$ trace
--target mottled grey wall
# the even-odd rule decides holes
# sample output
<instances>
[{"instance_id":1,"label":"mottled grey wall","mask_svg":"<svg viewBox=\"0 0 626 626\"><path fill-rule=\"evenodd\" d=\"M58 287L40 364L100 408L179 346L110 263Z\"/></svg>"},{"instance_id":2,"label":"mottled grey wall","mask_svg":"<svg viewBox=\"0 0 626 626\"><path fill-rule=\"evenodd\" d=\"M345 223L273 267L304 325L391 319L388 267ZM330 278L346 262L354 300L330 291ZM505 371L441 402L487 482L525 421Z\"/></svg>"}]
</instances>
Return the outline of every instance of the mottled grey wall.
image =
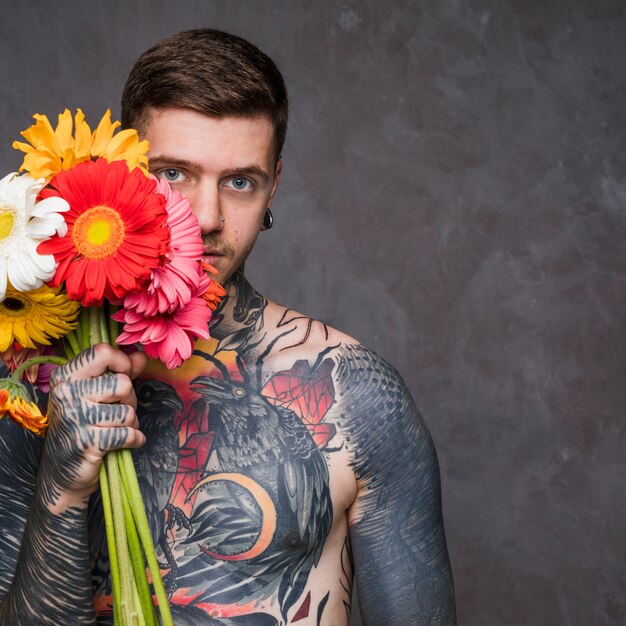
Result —
<instances>
[{"instance_id":1,"label":"mottled grey wall","mask_svg":"<svg viewBox=\"0 0 626 626\"><path fill-rule=\"evenodd\" d=\"M249 275L267 295L328 321L375 348L401 371L426 417L439 450L447 531L456 582L460 622L464 626L597 626L626 623L625 432L622 426L626 398L624 344L626 198L625 151L626 3L588 0L408 0L317 2L268 0L264 2L168 1L5 2L0 23L0 164L7 171L19 163L9 144L35 111L54 115L65 106L83 106L92 121L110 104L116 110L125 74L141 50L164 36L184 28L211 25L246 36L275 58L288 80L293 112L285 157L283 183L275 206L276 228L263 235L249 265Z\"/></svg>"}]
</instances>

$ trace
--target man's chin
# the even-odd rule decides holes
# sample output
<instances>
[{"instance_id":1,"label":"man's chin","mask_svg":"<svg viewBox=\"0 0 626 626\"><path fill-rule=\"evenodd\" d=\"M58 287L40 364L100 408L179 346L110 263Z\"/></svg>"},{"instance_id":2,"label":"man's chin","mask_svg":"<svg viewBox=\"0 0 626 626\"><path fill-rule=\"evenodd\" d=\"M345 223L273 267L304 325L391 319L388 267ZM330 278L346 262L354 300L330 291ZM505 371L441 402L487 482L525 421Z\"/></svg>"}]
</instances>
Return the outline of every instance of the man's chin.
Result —
<instances>
[{"instance_id":1,"label":"man's chin","mask_svg":"<svg viewBox=\"0 0 626 626\"><path fill-rule=\"evenodd\" d=\"M224 268L219 266L214 266L217 270L217 274L212 274L211 277L214 281L224 286L232 277L236 273L236 269L229 267Z\"/></svg>"},{"instance_id":2,"label":"man's chin","mask_svg":"<svg viewBox=\"0 0 626 626\"><path fill-rule=\"evenodd\" d=\"M233 276L239 272L243 273L245 261L240 264L233 260L224 256L220 256L211 263L208 257L202 257L202 261L207 263L213 267L217 272L216 274L210 273L210 277L216 282L223 285L232 280Z\"/></svg>"}]
</instances>

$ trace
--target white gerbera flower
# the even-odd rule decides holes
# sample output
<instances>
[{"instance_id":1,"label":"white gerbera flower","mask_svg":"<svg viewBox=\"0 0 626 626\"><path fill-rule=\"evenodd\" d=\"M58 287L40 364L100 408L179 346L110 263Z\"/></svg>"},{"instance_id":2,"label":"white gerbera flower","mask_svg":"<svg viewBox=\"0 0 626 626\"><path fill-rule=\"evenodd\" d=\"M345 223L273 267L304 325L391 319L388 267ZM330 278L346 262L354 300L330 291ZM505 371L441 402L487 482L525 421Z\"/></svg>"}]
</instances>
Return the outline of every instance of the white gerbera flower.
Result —
<instances>
[{"instance_id":1,"label":"white gerbera flower","mask_svg":"<svg viewBox=\"0 0 626 626\"><path fill-rule=\"evenodd\" d=\"M59 197L47 198L37 203L37 196L45 184L44 179L35 180L29 175L21 175L11 173L0 180L0 302L6 297L7 281L17 290L25 292L38 288L53 277L57 266L53 255L39 255L36 247L56 233L60 236L64 236L68 230L61 213L69 211L69 204Z\"/></svg>"}]
</instances>

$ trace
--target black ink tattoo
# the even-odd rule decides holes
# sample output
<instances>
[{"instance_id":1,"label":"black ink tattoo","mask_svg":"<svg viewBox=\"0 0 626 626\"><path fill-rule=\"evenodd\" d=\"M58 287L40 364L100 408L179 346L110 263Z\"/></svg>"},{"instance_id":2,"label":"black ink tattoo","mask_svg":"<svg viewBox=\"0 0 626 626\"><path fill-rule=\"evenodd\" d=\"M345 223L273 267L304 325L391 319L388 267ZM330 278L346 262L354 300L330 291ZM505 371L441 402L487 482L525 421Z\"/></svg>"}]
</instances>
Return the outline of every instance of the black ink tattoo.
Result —
<instances>
[{"instance_id":1,"label":"black ink tattoo","mask_svg":"<svg viewBox=\"0 0 626 626\"><path fill-rule=\"evenodd\" d=\"M352 602L353 574L354 564L349 537L346 537L341 552L341 574L340 583L345 593L345 598L343 601L347 619L349 619L351 614Z\"/></svg>"},{"instance_id":2,"label":"black ink tattoo","mask_svg":"<svg viewBox=\"0 0 626 626\"><path fill-rule=\"evenodd\" d=\"M86 549L86 509L70 508L59 514L52 514L46 505L49 492L41 487L48 477L39 470L44 441L7 420L0 420L0 519L2 530L0 537L0 623L15 626L74 624L95 624L89 565Z\"/></svg>"},{"instance_id":3,"label":"black ink tattoo","mask_svg":"<svg viewBox=\"0 0 626 626\"><path fill-rule=\"evenodd\" d=\"M212 428L215 434L213 445L221 468L214 478L218 484L209 483L208 497L196 510L190 520L193 531L185 543L198 550L198 556L179 568L178 584L196 587L204 571L211 572L210 578L202 582L203 591L196 600L223 603L239 603L277 595L283 619L302 593L311 568L318 563L332 520L332 512L326 463L308 431L293 412L271 404L250 387L238 383L201 376L190 384L209 403ZM250 552L250 537L267 512L267 505L250 503L250 495L258 492L269 494L275 513L276 522L271 541L261 553L248 556L245 566L231 557Z\"/></svg>"},{"instance_id":4,"label":"black ink tattoo","mask_svg":"<svg viewBox=\"0 0 626 626\"><path fill-rule=\"evenodd\" d=\"M92 394L116 395L121 378L117 374L84 379L72 376L94 356L93 348L53 372L48 406L49 426L44 445L39 449L27 446L22 433L20 447L8 449L4 442L17 438L5 429L1 432L0 465L0 489L3 495L20 483L11 468L27 461L26 481L22 480L24 492L14 513L7 513L7 500L0 501L1 516L9 527L3 529L9 541L3 544L0 562L7 581L13 579L0 604L0 624L20 625L96 624L87 533L87 493L97 488L97 464L86 460L93 451L102 452L121 445L127 437L127 428L97 428L112 422L122 423L128 415L129 407L122 405L110 405L86 400Z\"/></svg>"},{"instance_id":5,"label":"black ink tattoo","mask_svg":"<svg viewBox=\"0 0 626 626\"><path fill-rule=\"evenodd\" d=\"M22 537L34 495L44 440L36 436L8 419L0 419L0 529L0 597L7 593L14 575L21 547Z\"/></svg>"},{"instance_id":6,"label":"black ink tattoo","mask_svg":"<svg viewBox=\"0 0 626 626\"><path fill-rule=\"evenodd\" d=\"M31 626L35 624L55 626L62 624L92 625L96 623L92 597L90 566L86 548L87 540L86 509L70 508L60 514L53 514L37 499L30 510L28 534L28 540L23 542L13 585L0 608L0 623L18 626Z\"/></svg>"},{"instance_id":7,"label":"black ink tattoo","mask_svg":"<svg viewBox=\"0 0 626 626\"><path fill-rule=\"evenodd\" d=\"M167 538L167 532L177 520L180 525L189 525L185 515L169 503L173 485L177 473L179 449L177 426L174 417L184 406L172 387L166 383L155 380L148 380L139 383L136 387L140 419L140 426L146 437L146 444L135 452L134 458L140 486L144 499L146 511L156 546L161 548L166 560L163 565L170 570L164 581L169 596L175 591L177 570L176 562L170 550Z\"/></svg>"},{"instance_id":8,"label":"black ink tattoo","mask_svg":"<svg viewBox=\"0 0 626 626\"><path fill-rule=\"evenodd\" d=\"M321 622L322 616L330 595L330 592L326 592L328 593L323 597L318 606L317 615L317 626L321 626Z\"/></svg>"},{"instance_id":9,"label":"black ink tattoo","mask_svg":"<svg viewBox=\"0 0 626 626\"><path fill-rule=\"evenodd\" d=\"M300 320L306 320L306 330L304 335L299 342L291 346L283 347L280 351L284 350L302 345L309 339L313 325L317 321L313 319L296 313L290 309L286 309L277 326L280 328L290 323ZM325 339L328 339L329 334L327 325L323 322L319 322L323 328Z\"/></svg>"},{"instance_id":10,"label":"black ink tattoo","mask_svg":"<svg viewBox=\"0 0 626 626\"><path fill-rule=\"evenodd\" d=\"M94 447L102 452L121 447L129 434L125 428L107 428L95 429L89 427L123 419L128 410L127 406L119 404L105 404L86 402L85 397L91 394L116 392L118 381L117 375L107 375L64 383L64 376L69 377L74 369L93 353L93 348L86 353L81 354L78 358L53 372L53 386L50 393L48 406L49 424L44 461L49 460L46 464L47 480L42 486L44 502L51 506L58 501L60 492L70 490L80 474L84 459L84 453L87 448Z\"/></svg>"},{"instance_id":11,"label":"black ink tattoo","mask_svg":"<svg viewBox=\"0 0 626 626\"><path fill-rule=\"evenodd\" d=\"M359 598L365 625L385 624L402 626L431 624L451 625L456 623L452 580L441 516L438 464L430 436L399 374L378 356L359 345L346 345L339 349L338 376L342 410L351 416L346 422L346 430L354 456L353 464L356 477L366 487L360 499L361 516L350 532L359 589Z\"/></svg>"}]
</instances>

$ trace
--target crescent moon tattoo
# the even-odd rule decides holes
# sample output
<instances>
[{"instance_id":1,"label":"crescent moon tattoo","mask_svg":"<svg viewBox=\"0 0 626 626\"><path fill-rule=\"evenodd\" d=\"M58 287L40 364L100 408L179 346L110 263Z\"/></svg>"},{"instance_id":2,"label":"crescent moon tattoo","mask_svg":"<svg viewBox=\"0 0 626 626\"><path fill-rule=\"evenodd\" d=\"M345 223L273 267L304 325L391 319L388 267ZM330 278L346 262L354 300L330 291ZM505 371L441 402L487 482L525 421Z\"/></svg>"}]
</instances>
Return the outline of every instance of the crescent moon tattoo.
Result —
<instances>
[{"instance_id":1,"label":"crescent moon tattoo","mask_svg":"<svg viewBox=\"0 0 626 626\"><path fill-rule=\"evenodd\" d=\"M215 481L229 481L238 485L250 493L260 508L262 519L261 529L255 543L247 550L238 554L230 555L225 555L213 552L204 547L200 547L204 553L220 560L231 561L248 560L260 555L268 548L274 536L276 530L277 514L275 506L267 491L252 479L242 474L225 472L208 476L198 482L188 494L186 500L190 498L194 492L203 486Z\"/></svg>"}]
</instances>

